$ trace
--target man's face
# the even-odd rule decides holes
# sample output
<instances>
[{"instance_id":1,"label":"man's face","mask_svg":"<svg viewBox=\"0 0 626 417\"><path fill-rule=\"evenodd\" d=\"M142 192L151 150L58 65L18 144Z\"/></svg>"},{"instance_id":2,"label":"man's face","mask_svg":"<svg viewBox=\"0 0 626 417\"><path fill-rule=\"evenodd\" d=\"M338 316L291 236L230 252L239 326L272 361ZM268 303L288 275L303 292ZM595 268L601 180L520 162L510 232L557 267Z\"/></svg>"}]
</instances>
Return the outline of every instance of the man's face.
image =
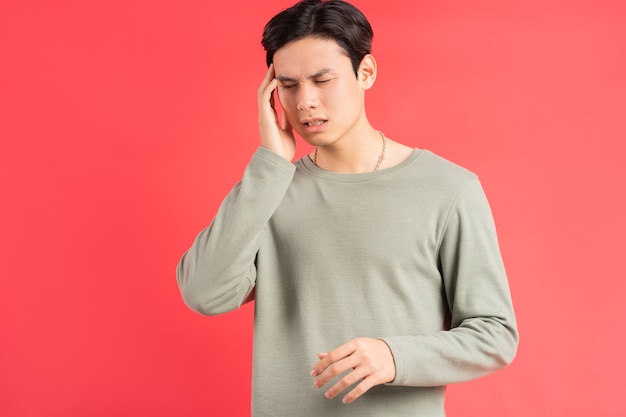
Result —
<instances>
[{"instance_id":1,"label":"man's face","mask_svg":"<svg viewBox=\"0 0 626 417\"><path fill-rule=\"evenodd\" d=\"M328 145L345 136L354 133L366 121L364 107L364 92L368 87L356 77L349 58L335 41L309 37L286 44L276 52L273 57L275 76L279 81L277 89L280 102L292 127L307 142L314 145Z\"/></svg>"}]
</instances>

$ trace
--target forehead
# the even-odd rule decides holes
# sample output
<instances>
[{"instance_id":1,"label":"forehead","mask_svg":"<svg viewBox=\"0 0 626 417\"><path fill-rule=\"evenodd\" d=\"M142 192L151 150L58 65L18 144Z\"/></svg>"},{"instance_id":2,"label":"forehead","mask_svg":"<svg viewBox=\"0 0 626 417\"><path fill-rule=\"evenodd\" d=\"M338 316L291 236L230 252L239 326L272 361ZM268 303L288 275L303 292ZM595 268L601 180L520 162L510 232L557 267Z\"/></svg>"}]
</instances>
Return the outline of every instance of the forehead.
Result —
<instances>
[{"instance_id":1,"label":"forehead","mask_svg":"<svg viewBox=\"0 0 626 417\"><path fill-rule=\"evenodd\" d=\"M337 71L341 71L345 69L352 71L350 60L345 51L333 40L308 37L302 39L290 42L275 52L273 59L275 70L278 75L293 76L298 75L305 76L313 74L325 68L331 68Z\"/></svg>"}]
</instances>

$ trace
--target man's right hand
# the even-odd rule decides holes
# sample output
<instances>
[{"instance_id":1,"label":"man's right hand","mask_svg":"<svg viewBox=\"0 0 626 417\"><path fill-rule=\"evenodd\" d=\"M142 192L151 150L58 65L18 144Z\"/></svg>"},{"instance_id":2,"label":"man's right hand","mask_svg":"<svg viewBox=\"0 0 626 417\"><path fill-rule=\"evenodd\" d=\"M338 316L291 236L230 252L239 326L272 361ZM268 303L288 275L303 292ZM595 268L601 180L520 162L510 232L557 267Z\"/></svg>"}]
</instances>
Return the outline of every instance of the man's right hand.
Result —
<instances>
[{"instance_id":1,"label":"man's right hand","mask_svg":"<svg viewBox=\"0 0 626 417\"><path fill-rule=\"evenodd\" d=\"M274 91L278 84L275 75L273 64L271 64L258 90L258 104L259 112L258 123L261 142L261 145L277 153L287 160L291 162L295 155L295 139L292 126L288 123L284 110L280 122L274 104Z\"/></svg>"}]
</instances>

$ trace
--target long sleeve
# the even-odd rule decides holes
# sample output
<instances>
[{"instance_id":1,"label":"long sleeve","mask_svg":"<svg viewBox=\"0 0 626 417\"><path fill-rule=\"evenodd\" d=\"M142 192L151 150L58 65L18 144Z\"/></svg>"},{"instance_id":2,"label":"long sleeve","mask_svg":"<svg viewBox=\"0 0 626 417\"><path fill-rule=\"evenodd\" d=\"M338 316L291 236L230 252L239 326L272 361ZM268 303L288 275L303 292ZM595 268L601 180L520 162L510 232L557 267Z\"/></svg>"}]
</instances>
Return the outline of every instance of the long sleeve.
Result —
<instances>
[{"instance_id":1,"label":"long sleeve","mask_svg":"<svg viewBox=\"0 0 626 417\"><path fill-rule=\"evenodd\" d=\"M210 226L201 232L178 265L177 278L185 302L196 311L209 315L234 310L255 290L253 382L253 414L319 416L405 415L444 416L444 385L475 378L505 366L513 359L517 345L516 324L491 212L476 175L427 151L418 150L397 166L375 172L359 174L334 173L317 167L307 156L292 164L267 149L259 148L249 164L243 178L223 202ZM335 348L356 337L371 337L387 341L396 362L396 378L392 383L378 386L347 408L311 388L310 369L319 353Z\"/></svg>"},{"instance_id":2,"label":"long sleeve","mask_svg":"<svg viewBox=\"0 0 626 417\"><path fill-rule=\"evenodd\" d=\"M245 170L243 178L225 198L211 224L199 233L190 249L185 252L177 267L176 273L178 285L185 303L193 310L206 315L218 314L238 308L254 288L256 277L255 260L267 223L283 198L292 180L295 170L295 166L270 150L259 146Z\"/></svg>"},{"instance_id":3,"label":"long sleeve","mask_svg":"<svg viewBox=\"0 0 626 417\"><path fill-rule=\"evenodd\" d=\"M439 247L439 265L450 315L450 330L441 331L432 335L388 337L384 339L392 351L396 365L396 378L390 385L421 386L436 386L465 381L485 375L509 364L515 356L518 342L518 333L507 280L500 253L492 214L478 179L473 179L461 190L447 216Z\"/></svg>"}]
</instances>

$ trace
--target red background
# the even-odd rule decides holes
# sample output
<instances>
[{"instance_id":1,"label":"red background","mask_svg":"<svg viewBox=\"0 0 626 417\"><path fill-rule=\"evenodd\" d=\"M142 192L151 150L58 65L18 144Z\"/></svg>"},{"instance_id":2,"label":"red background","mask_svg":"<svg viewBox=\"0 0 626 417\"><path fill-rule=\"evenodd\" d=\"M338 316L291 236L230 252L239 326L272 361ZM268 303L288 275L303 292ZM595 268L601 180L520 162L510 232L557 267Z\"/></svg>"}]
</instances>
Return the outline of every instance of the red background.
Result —
<instances>
[{"instance_id":1,"label":"red background","mask_svg":"<svg viewBox=\"0 0 626 417\"><path fill-rule=\"evenodd\" d=\"M1 191L0 416L244 416L249 414L252 325L252 307L208 319L185 308L175 284L175 265L198 231L209 223L225 193L236 183L258 142L256 130L256 89L266 70L259 36L266 21L291 1L138 1L3 1L0 7L0 181ZM372 21L380 77L368 96L368 112L373 125L398 141L434 151L480 174L496 219L519 321L521 343L516 361L508 369L477 381L450 387L447 405L449 416L625 416L626 406L621 396L626 372L623 331L625 282L622 263L626 246L623 194L626 175L622 143L626 136L626 13L621 1L531 0L354 1ZM309 150L300 142L298 155Z\"/></svg>"}]
</instances>

